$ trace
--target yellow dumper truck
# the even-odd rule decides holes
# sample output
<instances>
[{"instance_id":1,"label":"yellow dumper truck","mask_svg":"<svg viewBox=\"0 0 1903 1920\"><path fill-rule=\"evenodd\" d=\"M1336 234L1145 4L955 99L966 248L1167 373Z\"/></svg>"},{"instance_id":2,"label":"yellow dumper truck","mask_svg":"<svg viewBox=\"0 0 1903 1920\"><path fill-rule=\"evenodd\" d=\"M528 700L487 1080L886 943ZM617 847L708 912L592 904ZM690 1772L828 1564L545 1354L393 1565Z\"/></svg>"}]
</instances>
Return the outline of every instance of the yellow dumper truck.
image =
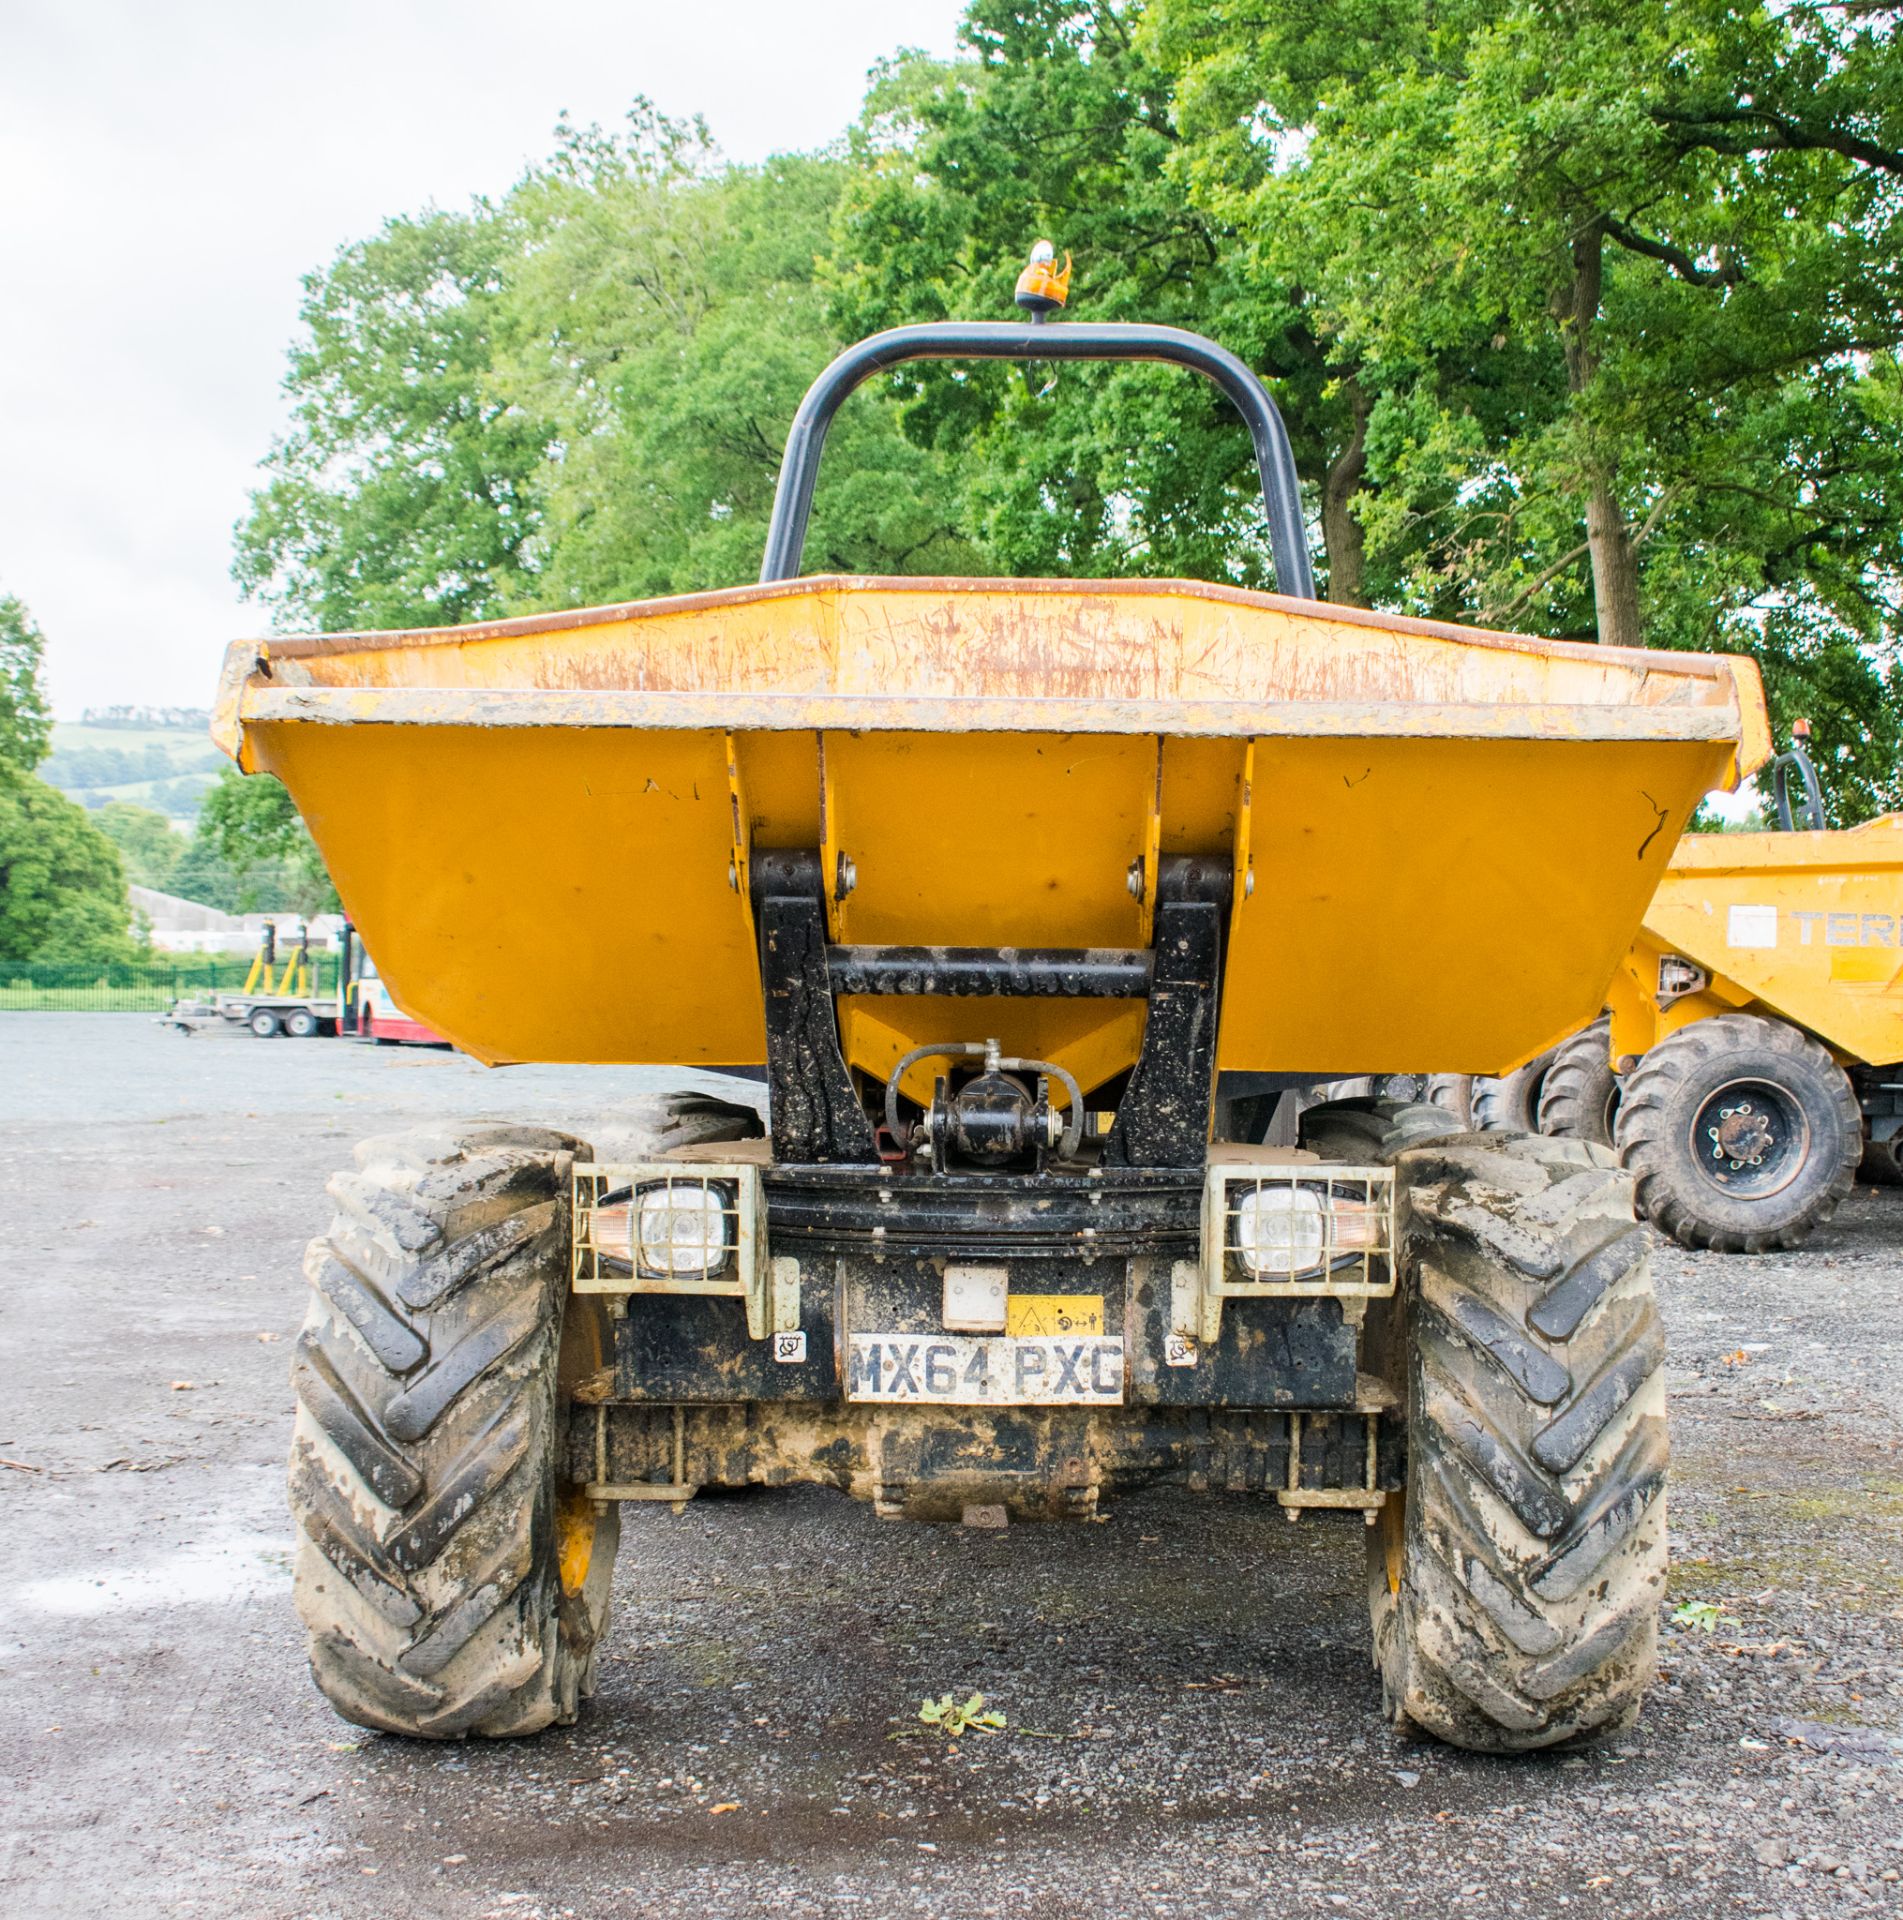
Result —
<instances>
[{"instance_id":1,"label":"yellow dumper truck","mask_svg":"<svg viewBox=\"0 0 1903 1920\"><path fill-rule=\"evenodd\" d=\"M1609 1059L1623 1070L1615 1137L1647 1215L1687 1244L1746 1251L1794 1243L1830 1214L1850 1189L1862 1158L1873 1173L1894 1173L1903 1097L1903 816L1889 816L1850 830L1693 835L1680 842L1640 934L1609 988Z\"/></svg>"},{"instance_id":2,"label":"yellow dumper truck","mask_svg":"<svg viewBox=\"0 0 1903 1920\"><path fill-rule=\"evenodd\" d=\"M1828 831L1801 741L1777 761L1776 831L1690 834L1677 844L1640 931L1614 975L1604 1016L1511 1075L1476 1086L1473 1105L1482 1125L1536 1124L1546 1134L1614 1144L1636 1180L1640 1210L1685 1245L1748 1253L1795 1245L1832 1214L1858 1177L1895 1184L1903 1135L1903 816L1890 815L1849 830ZM1808 792L1794 815L1782 775L1793 769Z\"/></svg>"},{"instance_id":3,"label":"yellow dumper truck","mask_svg":"<svg viewBox=\"0 0 1903 1920\"><path fill-rule=\"evenodd\" d=\"M1748 662L1542 642L1317 603L1287 441L1267 392L1211 341L1162 327L1040 323L904 327L850 348L813 386L793 423L759 586L453 629L276 640L231 651L215 731L242 766L282 777L403 1004L483 1061L682 1063L763 1073L770 1113L683 1099L613 1154L537 1125L386 1135L363 1144L306 1263L312 1304L295 1359L297 1590L317 1682L348 1719L417 1736L518 1735L573 1716L596 1671L623 1502L683 1503L702 1488L815 1481L917 1519L1089 1518L1115 1489L1159 1480L1366 1526L1374 1650L1389 1714L1465 1746L1504 1751L1588 1739L1630 1722L1651 1673L1665 1558L1662 1339L1629 1181L1602 1147L1461 1132L1438 1109L1365 1100L1314 1107L1295 1148L1256 1145L1266 1099L1398 1058L1493 1072L1594 1015L1698 797L1768 751L1761 692ZM825 425L865 377L913 357L1170 361L1216 381L1255 437L1279 594L1189 582L796 577Z\"/></svg>"}]
</instances>

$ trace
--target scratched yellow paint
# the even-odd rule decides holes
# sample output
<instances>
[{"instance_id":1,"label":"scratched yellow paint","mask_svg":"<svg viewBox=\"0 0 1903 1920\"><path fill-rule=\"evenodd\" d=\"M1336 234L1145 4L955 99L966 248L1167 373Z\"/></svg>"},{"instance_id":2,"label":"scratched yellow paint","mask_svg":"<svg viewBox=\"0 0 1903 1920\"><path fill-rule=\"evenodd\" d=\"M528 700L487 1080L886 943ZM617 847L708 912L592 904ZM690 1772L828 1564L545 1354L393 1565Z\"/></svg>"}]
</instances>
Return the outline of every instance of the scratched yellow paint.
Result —
<instances>
[{"instance_id":1,"label":"scratched yellow paint","mask_svg":"<svg viewBox=\"0 0 1903 1920\"><path fill-rule=\"evenodd\" d=\"M1697 797L1764 757L1763 699L1749 662L1544 643L1186 583L873 581L834 578L439 632L276 641L232 650L213 732L248 767L278 773L292 790L394 995L480 1059L753 1066L764 1060L763 1000L744 876L762 848L822 848L831 937L848 942L1077 947L1148 944L1160 859L1209 854L1235 873L1219 1051L1223 1067L1259 1071L1504 1070L1593 1016ZM880 1079L910 1046L996 1037L1010 1053L1056 1061L1090 1092L1117 1080L1142 1040L1142 1002L877 997L842 1003L842 1036L852 1064Z\"/></svg>"},{"instance_id":2,"label":"scratched yellow paint","mask_svg":"<svg viewBox=\"0 0 1903 1920\"><path fill-rule=\"evenodd\" d=\"M1772 1014L1813 1031L1845 1059L1887 1065L1903 1060L1903 815L1891 815L1845 831L1691 835L1680 842L1609 992L1615 1057L1642 1053L1666 1034L1710 1016L1741 1010ZM1692 961L1710 977L1704 989L1663 1001L1658 994L1660 963L1674 955Z\"/></svg>"}]
</instances>

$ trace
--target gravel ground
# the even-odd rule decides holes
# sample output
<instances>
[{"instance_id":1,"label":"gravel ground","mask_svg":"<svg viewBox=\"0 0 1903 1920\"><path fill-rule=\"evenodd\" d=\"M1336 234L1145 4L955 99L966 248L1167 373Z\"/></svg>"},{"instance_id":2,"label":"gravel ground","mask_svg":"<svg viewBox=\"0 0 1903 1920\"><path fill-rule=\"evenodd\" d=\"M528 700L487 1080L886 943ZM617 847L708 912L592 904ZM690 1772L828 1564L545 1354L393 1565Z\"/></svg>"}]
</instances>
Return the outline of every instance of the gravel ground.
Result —
<instances>
[{"instance_id":1,"label":"gravel ground","mask_svg":"<svg viewBox=\"0 0 1903 1920\"><path fill-rule=\"evenodd\" d=\"M299 1251L323 1218L322 1182L360 1134L446 1112L584 1119L658 1083L638 1071L482 1070L446 1055L164 1033L139 1016L0 1014L0 1776L0 1913L43 1920L101 1910L188 1916L914 1915L1844 1914L1903 1911L1903 1345L1896 1308L1903 1193L1862 1194L1800 1255L1742 1261L1658 1248L1675 1390L1674 1603L1709 1603L1711 1627L1667 1626L1664 1677L1633 1735L1592 1755L1501 1763L1398 1739L1382 1726L1367 1656L1359 1529L1239 1502L1128 1498L1098 1526L977 1532L887 1525L827 1494L727 1499L628 1514L603 1688L578 1727L509 1747L415 1745L346 1728L309 1688L288 1597L286 1357L302 1311ZM949 1744L914 1719L922 1695L982 1689L1009 1728Z\"/></svg>"}]
</instances>

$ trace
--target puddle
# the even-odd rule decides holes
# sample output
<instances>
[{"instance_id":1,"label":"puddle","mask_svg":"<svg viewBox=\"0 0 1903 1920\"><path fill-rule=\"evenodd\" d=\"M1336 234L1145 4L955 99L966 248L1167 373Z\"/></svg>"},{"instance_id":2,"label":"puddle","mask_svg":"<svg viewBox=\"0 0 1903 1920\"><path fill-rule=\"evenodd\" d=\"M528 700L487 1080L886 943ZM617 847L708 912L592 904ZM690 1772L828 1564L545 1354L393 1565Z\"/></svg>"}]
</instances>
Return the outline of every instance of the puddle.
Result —
<instances>
[{"instance_id":1,"label":"puddle","mask_svg":"<svg viewBox=\"0 0 1903 1920\"><path fill-rule=\"evenodd\" d=\"M226 1603L289 1587L294 1544L286 1535L236 1534L201 1543L147 1563L112 1567L92 1573L53 1577L23 1584L13 1589L12 1600L19 1606L45 1614L72 1617L122 1610L140 1611L167 1607Z\"/></svg>"}]
</instances>

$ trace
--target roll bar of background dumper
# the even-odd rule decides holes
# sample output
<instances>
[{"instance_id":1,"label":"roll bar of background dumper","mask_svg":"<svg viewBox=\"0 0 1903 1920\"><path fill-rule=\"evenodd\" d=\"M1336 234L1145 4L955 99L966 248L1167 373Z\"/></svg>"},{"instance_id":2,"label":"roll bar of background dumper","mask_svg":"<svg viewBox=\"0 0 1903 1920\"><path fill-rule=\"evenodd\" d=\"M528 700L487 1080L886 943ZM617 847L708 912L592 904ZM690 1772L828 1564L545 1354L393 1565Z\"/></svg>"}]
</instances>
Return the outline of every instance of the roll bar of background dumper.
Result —
<instances>
[{"instance_id":1,"label":"roll bar of background dumper","mask_svg":"<svg viewBox=\"0 0 1903 1920\"><path fill-rule=\"evenodd\" d=\"M1241 414L1251 433L1261 480L1278 592L1291 597L1316 599L1301 511L1299 483L1284 422L1265 387L1238 357L1203 336L1171 327L1123 323L945 322L900 327L871 336L841 354L811 385L792 422L776 491L760 579L769 582L797 578L825 436L838 407L865 379L905 361L924 359L977 359L1143 361L1177 364L1201 373L1217 385Z\"/></svg>"}]
</instances>

